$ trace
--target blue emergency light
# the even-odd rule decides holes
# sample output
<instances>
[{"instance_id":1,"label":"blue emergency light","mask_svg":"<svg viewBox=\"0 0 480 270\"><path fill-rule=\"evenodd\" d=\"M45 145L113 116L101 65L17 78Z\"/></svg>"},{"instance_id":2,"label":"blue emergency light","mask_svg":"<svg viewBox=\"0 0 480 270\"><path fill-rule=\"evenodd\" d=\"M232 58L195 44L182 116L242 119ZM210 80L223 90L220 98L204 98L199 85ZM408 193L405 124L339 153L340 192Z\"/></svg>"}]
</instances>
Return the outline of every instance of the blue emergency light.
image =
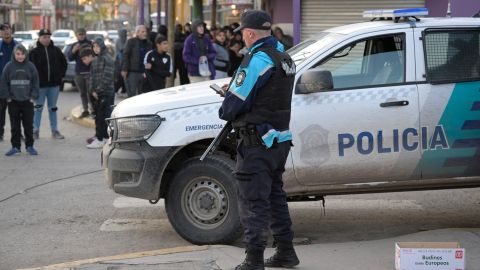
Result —
<instances>
[{"instance_id":1,"label":"blue emergency light","mask_svg":"<svg viewBox=\"0 0 480 270\"><path fill-rule=\"evenodd\" d=\"M379 10L368 10L363 12L363 17L365 18L380 19L393 19L397 22L399 18L403 17L405 18L412 17L418 20L415 16L423 16L428 15L428 9L426 8L408 8L406 9L401 9Z\"/></svg>"}]
</instances>

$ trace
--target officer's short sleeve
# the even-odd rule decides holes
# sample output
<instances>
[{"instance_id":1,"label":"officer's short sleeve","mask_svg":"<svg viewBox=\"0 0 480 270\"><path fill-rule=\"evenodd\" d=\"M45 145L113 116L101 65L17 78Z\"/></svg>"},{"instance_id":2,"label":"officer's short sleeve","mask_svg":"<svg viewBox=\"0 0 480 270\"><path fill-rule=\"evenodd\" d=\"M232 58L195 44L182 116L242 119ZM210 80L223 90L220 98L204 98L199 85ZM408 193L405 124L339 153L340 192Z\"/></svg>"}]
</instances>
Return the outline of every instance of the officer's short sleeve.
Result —
<instances>
[{"instance_id":1,"label":"officer's short sleeve","mask_svg":"<svg viewBox=\"0 0 480 270\"><path fill-rule=\"evenodd\" d=\"M235 78L230 86L230 93L231 93L242 100L245 101L251 92L254 88L258 80L269 70L274 66L274 64L270 57L264 52L256 52L246 68L239 68L235 75Z\"/></svg>"}]
</instances>

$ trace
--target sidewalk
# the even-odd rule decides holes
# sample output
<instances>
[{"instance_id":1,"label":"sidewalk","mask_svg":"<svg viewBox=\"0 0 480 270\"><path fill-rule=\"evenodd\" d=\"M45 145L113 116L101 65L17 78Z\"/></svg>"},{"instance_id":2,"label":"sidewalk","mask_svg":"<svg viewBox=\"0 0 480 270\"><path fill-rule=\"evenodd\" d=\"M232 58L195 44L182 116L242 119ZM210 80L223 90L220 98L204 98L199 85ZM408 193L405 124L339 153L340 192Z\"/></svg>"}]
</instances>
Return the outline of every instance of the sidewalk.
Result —
<instances>
[{"instance_id":1,"label":"sidewalk","mask_svg":"<svg viewBox=\"0 0 480 270\"><path fill-rule=\"evenodd\" d=\"M77 106L72 109L71 108L69 119L74 123L87 127L95 129L95 119L93 118L88 117L80 118L81 113L83 112L83 108L82 105L77 105ZM116 94L115 97L115 104L117 104L127 98L124 96L120 96Z\"/></svg>"},{"instance_id":2,"label":"sidewalk","mask_svg":"<svg viewBox=\"0 0 480 270\"><path fill-rule=\"evenodd\" d=\"M466 228L464 229L447 229L428 231L391 238L371 241L301 245L296 246L296 250L301 262L295 269L314 270L351 270L355 269L362 270L375 270L394 269L394 242L459 242L461 247L466 249L466 270L480 270L480 228ZM71 270L75 269L90 270L110 269L121 270L132 269L136 270L193 269L197 270L218 269L232 269L244 259L244 250L237 247L221 245L211 246L190 246L135 253L101 258L97 258L28 269L28 270L47 269L54 269ZM273 248L268 248L265 253L266 258L274 252Z\"/></svg>"},{"instance_id":3,"label":"sidewalk","mask_svg":"<svg viewBox=\"0 0 480 270\"><path fill-rule=\"evenodd\" d=\"M78 105L71 110L70 115L70 120L75 123L86 127L95 128L95 120L92 118L88 117L80 118L80 116L83 111L83 109L81 105Z\"/></svg>"}]
</instances>

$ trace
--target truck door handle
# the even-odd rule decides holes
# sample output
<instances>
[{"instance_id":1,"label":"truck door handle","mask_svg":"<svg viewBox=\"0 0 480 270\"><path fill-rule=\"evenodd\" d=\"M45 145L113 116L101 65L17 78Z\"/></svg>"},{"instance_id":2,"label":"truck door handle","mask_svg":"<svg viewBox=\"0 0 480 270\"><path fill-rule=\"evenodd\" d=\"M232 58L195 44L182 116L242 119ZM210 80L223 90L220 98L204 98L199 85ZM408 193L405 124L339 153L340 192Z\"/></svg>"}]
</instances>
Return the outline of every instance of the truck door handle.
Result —
<instances>
[{"instance_id":1,"label":"truck door handle","mask_svg":"<svg viewBox=\"0 0 480 270\"><path fill-rule=\"evenodd\" d=\"M405 106L409 105L409 101L405 100L401 101L396 101L380 103L380 107L384 107L399 106Z\"/></svg>"}]
</instances>

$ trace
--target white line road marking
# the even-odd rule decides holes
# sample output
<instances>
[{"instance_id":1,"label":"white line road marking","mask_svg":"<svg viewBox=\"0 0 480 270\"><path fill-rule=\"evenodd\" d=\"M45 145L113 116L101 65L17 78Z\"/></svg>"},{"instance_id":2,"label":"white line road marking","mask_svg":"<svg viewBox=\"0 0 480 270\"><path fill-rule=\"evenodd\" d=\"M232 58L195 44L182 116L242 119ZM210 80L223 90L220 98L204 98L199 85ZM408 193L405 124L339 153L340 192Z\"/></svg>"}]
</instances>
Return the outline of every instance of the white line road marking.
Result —
<instances>
[{"instance_id":1,"label":"white line road marking","mask_svg":"<svg viewBox=\"0 0 480 270\"><path fill-rule=\"evenodd\" d=\"M358 199L328 199L326 202L326 208L330 210L374 209L377 210L422 210L425 209L414 200L398 200L376 199L372 200ZM162 230L166 231L171 229L171 226L167 218L163 219L108 219L101 225L100 230L105 232L136 231L153 231ZM159 207L164 208L164 200L159 201L157 205L152 205L146 200L124 197L119 197L114 200L113 205L117 208L130 208L153 207ZM290 202L289 206L292 210L296 209L300 210L305 209L322 209L322 201L316 201L314 202Z\"/></svg>"},{"instance_id":2,"label":"white line road marking","mask_svg":"<svg viewBox=\"0 0 480 270\"><path fill-rule=\"evenodd\" d=\"M155 204L151 204L148 200L135 198L125 197L117 197L113 202L113 206L116 208L129 208L150 207L159 207L164 208L164 201L163 199L157 202L159 203Z\"/></svg>"},{"instance_id":3,"label":"white line road marking","mask_svg":"<svg viewBox=\"0 0 480 270\"><path fill-rule=\"evenodd\" d=\"M334 209L415 209L419 210L425 209L414 200L399 200L377 199L372 200L360 199L327 199L325 203L327 208ZM115 208L129 208L152 207L165 208L164 200L160 200L157 204L152 205L147 200L125 197L119 197L114 200L113 204ZM289 207L293 209L301 209L322 208L322 201L315 201L313 202L289 202Z\"/></svg>"},{"instance_id":4,"label":"white line road marking","mask_svg":"<svg viewBox=\"0 0 480 270\"><path fill-rule=\"evenodd\" d=\"M332 210L337 210L344 209L342 210L355 209L376 209L380 210L391 209L399 209L420 210L425 209L414 200L382 200L346 199L326 199L325 204L326 208ZM322 208L322 201L316 201L314 202L290 202L288 206L292 209L305 209Z\"/></svg>"},{"instance_id":5,"label":"white line road marking","mask_svg":"<svg viewBox=\"0 0 480 270\"><path fill-rule=\"evenodd\" d=\"M170 230L171 226L167 219L108 219L100 226L100 231L110 232L131 231L133 230L138 231L162 231L160 230L166 231Z\"/></svg>"}]
</instances>

